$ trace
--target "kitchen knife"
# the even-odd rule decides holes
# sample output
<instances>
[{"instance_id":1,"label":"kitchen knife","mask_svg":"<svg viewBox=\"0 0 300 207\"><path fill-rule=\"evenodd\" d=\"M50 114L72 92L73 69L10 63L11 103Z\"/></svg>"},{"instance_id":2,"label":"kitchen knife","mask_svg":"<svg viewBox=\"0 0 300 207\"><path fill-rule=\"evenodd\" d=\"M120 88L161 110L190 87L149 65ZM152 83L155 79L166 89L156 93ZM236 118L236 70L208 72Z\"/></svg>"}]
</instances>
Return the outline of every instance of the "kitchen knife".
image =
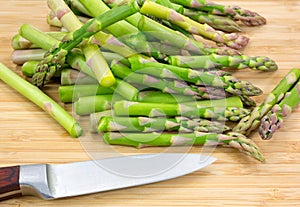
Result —
<instances>
[{"instance_id":1,"label":"kitchen knife","mask_svg":"<svg viewBox=\"0 0 300 207\"><path fill-rule=\"evenodd\" d=\"M35 195L47 200L93 193L124 188L152 183L169 179L185 175L200 169L214 162L216 159L212 157L198 154L176 153L162 153L158 154L148 154L125 156L109 158L64 164L41 164L4 167L0 168L0 200L4 200L24 195Z\"/></svg>"}]
</instances>

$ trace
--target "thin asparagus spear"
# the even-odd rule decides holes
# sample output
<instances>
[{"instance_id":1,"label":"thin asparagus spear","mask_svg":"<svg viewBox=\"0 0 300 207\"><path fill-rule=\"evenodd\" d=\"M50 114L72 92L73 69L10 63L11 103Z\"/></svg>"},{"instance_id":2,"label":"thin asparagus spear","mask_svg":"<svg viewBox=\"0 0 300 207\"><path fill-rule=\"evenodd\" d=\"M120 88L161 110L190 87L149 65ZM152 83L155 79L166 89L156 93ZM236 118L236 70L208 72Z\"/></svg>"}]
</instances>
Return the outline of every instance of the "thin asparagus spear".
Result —
<instances>
[{"instance_id":1,"label":"thin asparagus spear","mask_svg":"<svg viewBox=\"0 0 300 207\"><path fill-rule=\"evenodd\" d=\"M200 35L206 38L214 41L222 45L226 45L232 48L236 49L240 49L247 45L249 38L243 36L236 33L227 34L222 32L223 31L218 31L214 29L210 26L206 24L202 24L195 21L185 16L180 14L174 10L155 3L151 1L146 0L140 10L141 13L151 15L161 19L167 20L193 34Z\"/></svg>"},{"instance_id":2,"label":"thin asparagus spear","mask_svg":"<svg viewBox=\"0 0 300 207\"><path fill-rule=\"evenodd\" d=\"M297 84L288 92L286 93L284 98L278 103L272 107L272 108L266 115L261 118L259 129L259 133L263 140L264 139L271 139L276 130L280 128L283 122L283 118L289 116L292 112L295 107L299 104L300 100L300 80L298 80Z\"/></svg>"},{"instance_id":3,"label":"thin asparagus spear","mask_svg":"<svg viewBox=\"0 0 300 207\"><path fill-rule=\"evenodd\" d=\"M273 106L277 103L284 97L285 93L289 91L299 79L300 75L300 70L296 68L292 69L288 73L279 83L266 97L263 102L258 106L254 108L251 114L247 116L240 120L238 124L233 128L233 131L236 132L244 134L250 134L250 132L257 128L259 124L260 120L264 115L270 111Z\"/></svg>"},{"instance_id":4,"label":"thin asparagus spear","mask_svg":"<svg viewBox=\"0 0 300 207\"><path fill-rule=\"evenodd\" d=\"M196 85L203 85L208 86L223 87L226 92L237 95L259 95L263 92L259 88L246 81L239 80L232 76L215 76L208 73L180 67L170 65L151 61L143 58L139 56L133 56L129 58L131 65L131 69L136 72L145 73L158 77L165 78L174 78L179 77L181 80L193 83Z\"/></svg>"},{"instance_id":5,"label":"thin asparagus spear","mask_svg":"<svg viewBox=\"0 0 300 207\"><path fill-rule=\"evenodd\" d=\"M99 112L111 109L113 104L114 103L123 99L122 97L116 94L105 94L107 95L91 96L79 97L77 101L74 104L75 111L77 115L88 115L92 113Z\"/></svg>"},{"instance_id":6,"label":"thin asparagus spear","mask_svg":"<svg viewBox=\"0 0 300 207\"><path fill-rule=\"evenodd\" d=\"M207 1L205 0L170 0L171 2L182 5L182 6L190 8L200 7L206 5L207 3Z\"/></svg>"},{"instance_id":7,"label":"thin asparagus spear","mask_svg":"<svg viewBox=\"0 0 300 207\"><path fill-rule=\"evenodd\" d=\"M23 37L19 34L17 34L13 36L11 43L13 49L15 50L32 49L39 49L40 47L40 46L33 43ZM46 34L58 40L62 40L67 33L63 32L46 32Z\"/></svg>"},{"instance_id":8,"label":"thin asparagus spear","mask_svg":"<svg viewBox=\"0 0 300 207\"><path fill-rule=\"evenodd\" d=\"M61 68L61 65L65 62L66 54L80 43L81 43L83 39L91 37L91 36L110 25L131 15L139 11L139 7L133 3L131 4L123 5L110 10L96 18L91 19L90 21L85 24L78 30L72 33L65 39L66 41L61 42L57 45L55 42L53 49L49 50L46 56L43 61L41 61L39 65L33 78L35 85L42 86L51 79L56 70Z\"/></svg>"},{"instance_id":9,"label":"thin asparagus spear","mask_svg":"<svg viewBox=\"0 0 300 207\"><path fill-rule=\"evenodd\" d=\"M0 79L2 80L21 94L27 98L38 106L54 118L60 125L66 129L71 136L75 138L80 136L82 133L82 129L73 117L67 112L57 103L39 89L20 77L9 69L4 65L0 62Z\"/></svg>"},{"instance_id":10,"label":"thin asparagus spear","mask_svg":"<svg viewBox=\"0 0 300 207\"><path fill-rule=\"evenodd\" d=\"M143 91L139 92L139 94L137 100L139 102L157 103L161 103L163 99L163 103L178 103L187 102L191 102L196 100L194 97L185 95L175 94L165 93L160 91L146 90L148 91Z\"/></svg>"},{"instance_id":11,"label":"thin asparagus spear","mask_svg":"<svg viewBox=\"0 0 300 207\"><path fill-rule=\"evenodd\" d=\"M58 90L59 94L60 101L64 103L72 102L77 101L79 97L90 96L96 95L100 95L113 94L113 89L109 88L108 88L94 84L95 85L73 85L63 86L59 86Z\"/></svg>"},{"instance_id":12,"label":"thin asparagus spear","mask_svg":"<svg viewBox=\"0 0 300 207\"><path fill-rule=\"evenodd\" d=\"M191 8L202 10L200 11L205 11L213 14L220 15L228 16L234 19L234 20L238 20L244 23L245 25L250 26L256 26L266 24L266 19L257 13L246 9L244 9L238 6L224 5L218 4L211 2L210 2L203 6L194 6Z\"/></svg>"},{"instance_id":13,"label":"thin asparagus spear","mask_svg":"<svg viewBox=\"0 0 300 207\"><path fill-rule=\"evenodd\" d=\"M114 107L114 113L118 116L145 116L149 117L172 116L184 116L192 118L202 118L222 120L238 121L241 118L249 114L250 110L244 108L232 107L225 107L224 102L222 106L213 107L209 106L205 107L198 107L195 103L191 104L182 103L176 104L149 103L141 102L137 102L119 101L114 104L113 109Z\"/></svg>"},{"instance_id":14,"label":"thin asparagus spear","mask_svg":"<svg viewBox=\"0 0 300 207\"><path fill-rule=\"evenodd\" d=\"M230 147L235 148L251 157L252 157L262 162L265 160L257 145L251 140L241 134L235 133L222 134L197 132L184 134L174 134L162 133L162 134L154 132L152 133L121 133L107 132L103 134L103 139L107 144L133 146L137 148L147 147L154 146L172 146L195 145L203 145L208 144L211 146L221 145Z\"/></svg>"},{"instance_id":15,"label":"thin asparagus spear","mask_svg":"<svg viewBox=\"0 0 300 207\"><path fill-rule=\"evenodd\" d=\"M190 119L182 117L178 118L159 118L137 117L114 117L107 115L109 116L104 116L99 119L98 128L98 132L109 132L107 131L114 132L112 131L121 132L144 132L167 131L178 131L191 132L195 131L206 132L212 132L221 133L230 129L229 127L221 123L222 122L211 121L204 119Z\"/></svg>"},{"instance_id":16,"label":"thin asparagus spear","mask_svg":"<svg viewBox=\"0 0 300 207\"><path fill-rule=\"evenodd\" d=\"M88 40L85 44L81 45L82 51L86 58L87 64L89 65L93 72L100 85L107 87L111 86L115 83L115 79L109 67L97 45L91 44ZM68 31L73 32L81 28L83 24L80 21L63 0L48 0L48 5L50 8L59 19L62 23L62 24Z\"/></svg>"},{"instance_id":17,"label":"thin asparagus spear","mask_svg":"<svg viewBox=\"0 0 300 207\"><path fill-rule=\"evenodd\" d=\"M73 69L67 68L65 68L61 70L61 77L60 75L61 80L60 82L62 86L71 85L75 85L73 84L79 85L83 85L98 84L97 80L85 74Z\"/></svg>"},{"instance_id":18,"label":"thin asparagus spear","mask_svg":"<svg viewBox=\"0 0 300 207\"><path fill-rule=\"evenodd\" d=\"M198 68L207 69L216 68L223 69L221 68L242 69L249 68L254 70L267 71L273 71L278 69L277 65L274 61L267 57L263 56L248 56L244 55L234 56L223 56L215 54L213 54L206 56L182 56L178 55L174 56L168 56L168 62L173 65L182 67L193 68Z\"/></svg>"},{"instance_id":19,"label":"thin asparagus spear","mask_svg":"<svg viewBox=\"0 0 300 207\"><path fill-rule=\"evenodd\" d=\"M230 33L233 32L241 32L241 28L240 27L235 21L230 18L225 16L221 16L207 13L207 12L198 11L185 8L184 8L182 12L182 14L198 22L203 24L207 24L214 28L214 29L219 30Z\"/></svg>"}]
</instances>

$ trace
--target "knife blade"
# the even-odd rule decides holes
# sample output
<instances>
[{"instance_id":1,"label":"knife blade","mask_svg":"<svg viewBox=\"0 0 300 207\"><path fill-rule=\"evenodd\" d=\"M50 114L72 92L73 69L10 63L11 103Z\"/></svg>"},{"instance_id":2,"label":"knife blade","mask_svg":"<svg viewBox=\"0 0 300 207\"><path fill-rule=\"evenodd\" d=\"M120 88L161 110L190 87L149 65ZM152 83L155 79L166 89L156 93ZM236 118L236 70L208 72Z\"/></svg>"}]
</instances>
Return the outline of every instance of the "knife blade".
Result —
<instances>
[{"instance_id":1,"label":"knife blade","mask_svg":"<svg viewBox=\"0 0 300 207\"><path fill-rule=\"evenodd\" d=\"M75 196L125 188L130 187L153 183L170 179L185 175L191 173L209 165L216 160L214 157L197 154L177 153L162 153L158 154L147 154L124 156L79 162L63 164L39 164L4 167L0 168L0 200L4 200L24 195L31 195L38 196L46 200Z\"/></svg>"}]
</instances>

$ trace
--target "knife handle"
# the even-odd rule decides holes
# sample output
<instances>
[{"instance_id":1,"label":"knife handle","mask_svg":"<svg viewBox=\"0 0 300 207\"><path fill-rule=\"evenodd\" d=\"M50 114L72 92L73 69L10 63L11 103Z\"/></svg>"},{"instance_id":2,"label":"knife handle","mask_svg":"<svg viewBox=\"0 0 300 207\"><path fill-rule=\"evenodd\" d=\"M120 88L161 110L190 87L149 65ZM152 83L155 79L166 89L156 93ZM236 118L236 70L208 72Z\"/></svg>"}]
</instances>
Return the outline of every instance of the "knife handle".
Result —
<instances>
[{"instance_id":1,"label":"knife handle","mask_svg":"<svg viewBox=\"0 0 300 207\"><path fill-rule=\"evenodd\" d=\"M0 168L0 201L22 196L21 190L19 182L20 166L13 166L9 167L6 167Z\"/></svg>"}]
</instances>

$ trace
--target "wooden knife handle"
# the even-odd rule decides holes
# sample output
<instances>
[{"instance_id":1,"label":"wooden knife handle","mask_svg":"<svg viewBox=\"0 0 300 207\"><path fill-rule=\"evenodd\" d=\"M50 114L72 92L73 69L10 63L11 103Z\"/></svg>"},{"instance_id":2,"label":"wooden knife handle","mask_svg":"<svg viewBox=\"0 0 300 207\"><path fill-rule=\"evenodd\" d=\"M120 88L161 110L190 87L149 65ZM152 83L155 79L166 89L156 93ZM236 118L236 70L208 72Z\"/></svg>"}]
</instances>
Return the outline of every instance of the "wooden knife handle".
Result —
<instances>
[{"instance_id":1,"label":"wooden knife handle","mask_svg":"<svg viewBox=\"0 0 300 207\"><path fill-rule=\"evenodd\" d=\"M22 195L19 183L20 166L14 166L10 167L6 167L0 168L0 201L6 200L8 199L22 196Z\"/></svg>"}]
</instances>

